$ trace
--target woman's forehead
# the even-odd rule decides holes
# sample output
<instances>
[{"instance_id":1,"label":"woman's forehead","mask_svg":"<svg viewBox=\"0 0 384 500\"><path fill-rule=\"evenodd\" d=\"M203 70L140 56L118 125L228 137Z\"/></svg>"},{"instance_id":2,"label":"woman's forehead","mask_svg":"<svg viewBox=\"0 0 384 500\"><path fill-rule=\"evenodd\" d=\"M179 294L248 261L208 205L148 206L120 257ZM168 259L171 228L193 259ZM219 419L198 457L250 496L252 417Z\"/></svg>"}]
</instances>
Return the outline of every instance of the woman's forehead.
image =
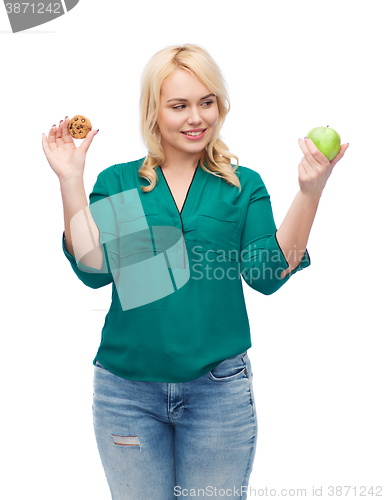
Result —
<instances>
[{"instance_id":1,"label":"woman's forehead","mask_svg":"<svg viewBox=\"0 0 384 500\"><path fill-rule=\"evenodd\" d=\"M209 89L197 78L197 76L183 69L177 68L174 73L164 80L161 86L161 94L164 99L180 98L187 99L191 98L194 99L199 99L205 95L210 93Z\"/></svg>"}]
</instances>

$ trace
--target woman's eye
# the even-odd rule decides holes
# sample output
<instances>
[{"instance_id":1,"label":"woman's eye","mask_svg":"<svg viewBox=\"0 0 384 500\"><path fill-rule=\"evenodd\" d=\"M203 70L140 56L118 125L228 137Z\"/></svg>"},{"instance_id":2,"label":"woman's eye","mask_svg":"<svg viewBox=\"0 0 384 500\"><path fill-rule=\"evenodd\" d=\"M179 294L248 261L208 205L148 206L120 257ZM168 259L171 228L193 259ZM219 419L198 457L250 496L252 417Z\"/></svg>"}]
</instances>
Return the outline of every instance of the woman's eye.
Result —
<instances>
[{"instance_id":1,"label":"woman's eye","mask_svg":"<svg viewBox=\"0 0 384 500\"><path fill-rule=\"evenodd\" d=\"M180 109L186 106L184 105L180 105L172 108L175 109ZM202 103L203 104L212 104L213 101L204 101L206 102ZM207 107L209 106L204 106Z\"/></svg>"}]
</instances>

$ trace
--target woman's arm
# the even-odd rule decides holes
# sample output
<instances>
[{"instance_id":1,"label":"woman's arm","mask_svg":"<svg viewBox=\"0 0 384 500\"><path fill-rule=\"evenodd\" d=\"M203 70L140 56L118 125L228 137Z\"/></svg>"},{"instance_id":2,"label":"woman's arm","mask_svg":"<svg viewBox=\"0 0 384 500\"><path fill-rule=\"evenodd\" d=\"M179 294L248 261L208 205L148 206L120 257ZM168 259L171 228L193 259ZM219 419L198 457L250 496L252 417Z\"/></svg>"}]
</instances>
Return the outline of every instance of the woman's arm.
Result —
<instances>
[{"instance_id":1,"label":"woman's arm","mask_svg":"<svg viewBox=\"0 0 384 500\"><path fill-rule=\"evenodd\" d=\"M65 241L68 253L80 260L83 265L99 270L102 270L103 256L103 251L100 245L100 233L91 214L85 192L83 178L78 177L68 180L61 180L60 185L63 204L65 235Z\"/></svg>"},{"instance_id":2,"label":"woman's arm","mask_svg":"<svg viewBox=\"0 0 384 500\"><path fill-rule=\"evenodd\" d=\"M299 166L299 180L300 190L296 195L292 204L285 218L276 233L276 238L281 249L288 263L289 267L280 274L282 279L298 266L305 252L310 232L322 192L335 164L342 158L349 144L343 144L337 156L330 162L318 149L311 139L306 138L304 142L299 138L299 144L304 154Z\"/></svg>"}]
</instances>

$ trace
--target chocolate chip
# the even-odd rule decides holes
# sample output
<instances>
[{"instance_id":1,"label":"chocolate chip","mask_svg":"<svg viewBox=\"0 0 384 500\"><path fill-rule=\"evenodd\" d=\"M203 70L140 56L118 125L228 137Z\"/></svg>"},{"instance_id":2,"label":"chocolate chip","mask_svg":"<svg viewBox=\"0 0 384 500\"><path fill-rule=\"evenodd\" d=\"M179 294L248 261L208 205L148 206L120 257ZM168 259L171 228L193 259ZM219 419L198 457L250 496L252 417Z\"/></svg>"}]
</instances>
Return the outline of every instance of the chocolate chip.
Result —
<instances>
[{"instance_id":1,"label":"chocolate chip","mask_svg":"<svg viewBox=\"0 0 384 500\"><path fill-rule=\"evenodd\" d=\"M77 121L78 120L77 116L74 121Z\"/></svg>"}]
</instances>

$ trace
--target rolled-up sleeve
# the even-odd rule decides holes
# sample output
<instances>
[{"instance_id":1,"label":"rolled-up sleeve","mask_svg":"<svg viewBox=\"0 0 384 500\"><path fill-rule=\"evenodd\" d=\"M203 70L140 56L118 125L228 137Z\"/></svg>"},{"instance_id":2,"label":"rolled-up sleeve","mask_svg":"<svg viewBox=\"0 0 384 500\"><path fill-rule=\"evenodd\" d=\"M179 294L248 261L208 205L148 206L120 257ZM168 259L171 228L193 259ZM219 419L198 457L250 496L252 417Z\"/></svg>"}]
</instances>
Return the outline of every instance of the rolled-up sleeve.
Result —
<instances>
[{"instance_id":1,"label":"rolled-up sleeve","mask_svg":"<svg viewBox=\"0 0 384 500\"><path fill-rule=\"evenodd\" d=\"M245 282L253 289L265 295L269 295L275 292L296 272L310 265L310 257L306 249L299 265L282 279L280 274L289 267L284 255L276 239L276 228L269 195L260 175L255 172L253 176L254 181L241 240L241 253L240 257L241 274Z\"/></svg>"},{"instance_id":2,"label":"rolled-up sleeve","mask_svg":"<svg viewBox=\"0 0 384 500\"><path fill-rule=\"evenodd\" d=\"M86 266L80 262L68 252L65 239L65 230L62 236L62 248L64 253L77 277L87 286L95 289L107 285L113 281L113 277L111 271L105 244L103 241L103 235L106 230L102 222L106 218L100 217L101 211L106 209L109 201L107 190L105 185L100 175L99 175L95 184L92 192L89 197L89 206L92 217L99 230L100 236L100 244L103 250L103 260L101 269L97 269ZM108 216L108 231L111 232L111 224L115 217ZM104 201L100 204L92 206L94 203L99 202L104 199ZM95 210L96 206L99 209Z\"/></svg>"}]
</instances>

